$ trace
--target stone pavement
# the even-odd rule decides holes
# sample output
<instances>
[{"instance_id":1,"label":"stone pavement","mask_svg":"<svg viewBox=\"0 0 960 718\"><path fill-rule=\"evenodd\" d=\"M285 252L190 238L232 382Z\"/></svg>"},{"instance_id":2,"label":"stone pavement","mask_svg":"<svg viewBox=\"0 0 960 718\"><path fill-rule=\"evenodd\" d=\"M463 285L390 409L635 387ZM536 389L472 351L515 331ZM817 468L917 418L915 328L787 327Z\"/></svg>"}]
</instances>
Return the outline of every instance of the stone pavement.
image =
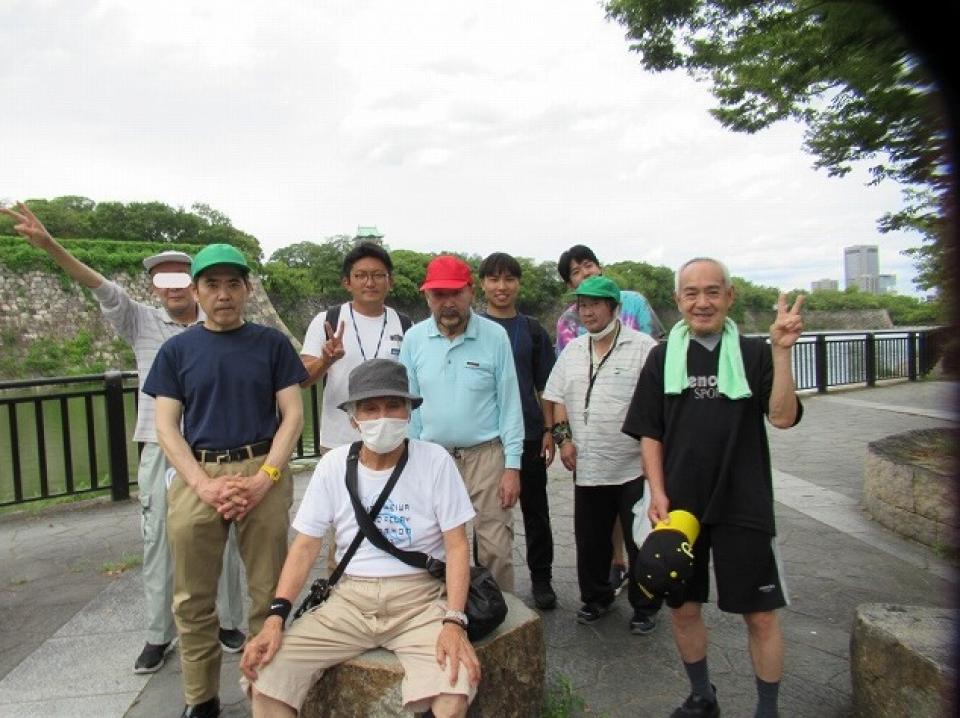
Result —
<instances>
[{"instance_id":1,"label":"stone pavement","mask_svg":"<svg viewBox=\"0 0 960 718\"><path fill-rule=\"evenodd\" d=\"M955 425L955 384L930 381L805 397L805 420L791 431L770 430L776 486L779 539L792 603L781 615L787 646L786 672L781 691L782 716L850 716L849 637L855 605L871 602L954 606L955 569L925 547L907 542L875 524L858 507L866 443L908 429ZM95 502L0 517L0 715L149 718L179 715L182 705L178 662L172 659L154 676L134 676L131 665L143 643L140 571L134 568L113 577L104 574L105 564L140 554L138 503ZM572 533L572 489L569 475L557 464L551 471L550 494L556 544L555 585L561 601L557 610L543 613L550 682L568 684L583 705L573 715L666 716L687 694L688 686L672 642L666 616L651 637L631 636L626 628L631 613L625 595L618 598L615 611L592 627L579 626L574 616L578 603ZM709 606L704 611L711 631L709 662L725 716L752 716L755 693L742 622ZM221 693L226 718L250 715L237 685L237 656L225 656ZM515 564L523 567L522 522L518 513ZM527 573L519 568L518 595L530 603ZM297 476L297 497L301 496L310 473Z\"/></svg>"}]
</instances>

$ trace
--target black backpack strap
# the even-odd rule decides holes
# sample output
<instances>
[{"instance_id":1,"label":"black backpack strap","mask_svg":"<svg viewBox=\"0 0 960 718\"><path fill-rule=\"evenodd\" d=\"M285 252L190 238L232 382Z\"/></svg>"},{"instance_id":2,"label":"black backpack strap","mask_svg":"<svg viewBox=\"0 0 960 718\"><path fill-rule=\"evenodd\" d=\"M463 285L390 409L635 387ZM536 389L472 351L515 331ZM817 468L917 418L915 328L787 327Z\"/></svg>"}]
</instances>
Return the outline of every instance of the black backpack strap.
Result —
<instances>
[{"instance_id":1,"label":"black backpack strap","mask_svg":"<svg viewBox=\"0 0 960 718\"><path fill-rule=\"evenodd\" d=\"M404 313L395 310L398 316L399 321L401 326L402 334L406 334L412 325L412 321L410 317Z\"/></svg>"},{"instance_id":2,"label":"black backpack strap","mask_svg":"<svg viewBox=\"0 0 960 718\"><path fill-rule=\"evenodd\" d=\"M425 553L419 552L406 551L398 548L385 538L376 526L374 520L376 516L372 511L369 515L363 507L358 494L357 462L348 465L346 481L347 489L353 506L360 531L374 546L392 555L407 564L422 569L428 569L428 561L433 561ZM382 498L392 490L406 462L408 451L408 444L401 458L383 489Z\"/></svg>"},{"instance_id":3,"label":"black backpack strap","mask_svg":"<svg viewBox=\"0 0 960 718\"><path fill-rule=\"evenodd\" d=\"M339 318L342 305L338 304L326 310L325 322L329 322L335 334L338 329ZM322 384L325 388L327 381L327 373L324 373L322 380ZM326 337L325 332L324 335Z\"/></svg>"}]
</instances>

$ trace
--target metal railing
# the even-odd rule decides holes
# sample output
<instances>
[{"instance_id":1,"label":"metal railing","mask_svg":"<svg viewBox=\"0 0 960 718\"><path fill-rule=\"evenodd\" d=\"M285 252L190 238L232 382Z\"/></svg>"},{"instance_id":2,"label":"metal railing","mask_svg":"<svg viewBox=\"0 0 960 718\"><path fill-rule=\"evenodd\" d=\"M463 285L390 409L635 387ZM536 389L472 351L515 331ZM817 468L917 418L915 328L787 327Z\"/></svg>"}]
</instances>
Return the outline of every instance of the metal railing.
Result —
<instances>
[{"instance_id":1,"label":"metal railing","mask_svg":"<svg viewBox=\"0 0 960 718\"><path fill-rule=\"evenodd\" d=\"M136 373L111 371L101 375L0 382L0 507L46 499L107 491L115 501L128 498L135 479L140 447L132 439L137 398ZM914 380L931 370L933 358L928 350L930 329L897 331L829 332L804 334L793 349L793 364L797 388L826 392L830 387L858 384L874 385L879 380L901 378ZM303 391L305 428L296 445L296 458L318 457L321 394L316 385ZM71 390L57 391L61 387L87 385Z\"/></svg>"}]
</instances>

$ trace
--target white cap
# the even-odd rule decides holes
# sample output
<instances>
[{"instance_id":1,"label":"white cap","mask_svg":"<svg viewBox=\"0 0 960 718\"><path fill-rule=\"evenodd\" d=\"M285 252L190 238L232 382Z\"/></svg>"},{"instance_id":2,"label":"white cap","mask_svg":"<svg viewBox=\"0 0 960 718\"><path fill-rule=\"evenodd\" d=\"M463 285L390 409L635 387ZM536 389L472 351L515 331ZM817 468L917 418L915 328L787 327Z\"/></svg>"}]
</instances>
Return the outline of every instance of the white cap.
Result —
<instances>
[{"instance_id":1,"label":"white cap","mask_svg":"<svg viewBox=\"0 0 960 718\"><path fill-rule=\"evenodd\" d=\"M172 250L168 250L148 257L143 260L143 265L146 270L149 271L159 264L167 262L174 262L189 265L192 263L192 258L187 254L183 252Z\"/></svg>"}]
</instances>

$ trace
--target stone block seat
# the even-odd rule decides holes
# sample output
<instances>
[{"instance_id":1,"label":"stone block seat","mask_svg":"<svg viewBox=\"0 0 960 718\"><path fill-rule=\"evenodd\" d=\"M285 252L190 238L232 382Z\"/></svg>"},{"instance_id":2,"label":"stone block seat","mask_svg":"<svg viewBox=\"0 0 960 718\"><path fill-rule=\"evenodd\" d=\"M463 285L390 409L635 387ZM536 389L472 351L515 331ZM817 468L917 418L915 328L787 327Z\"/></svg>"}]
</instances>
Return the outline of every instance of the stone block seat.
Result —
<instances>
[{"instance_id":1,"label":"stone block seat","mask_svg":"<svg viewBox=\"0 0 960 718\"><path fill-rule=\"evenodd\" d=\"M955 683L955 668L952 664L952 646L957 633L958 610L953 609L885 604L863 604L857 608L851 639L850 662L855 716L875 718L932 718L949 715L950 693Z\"/></svg>"},{"instance_id":2,"label":"stone block seat","mask_svg":"<svg viewBox=\"0 0 960 718\"><path fill-rule=\"evenodd\" d=\"M509 610L505 621L497 630L475 645L481 664L482 676L477 695L467 714L472 718L532 718L541 714L543 701L546 663L542 624L538 615L512 594L504 593ZM403 710L400 699L401 667L394 654L383 649L376 649L365 653L326 672L310 691L300 713L301 718L381 718L408 717L413 714Z\"/></svg>"}]
</instances>

